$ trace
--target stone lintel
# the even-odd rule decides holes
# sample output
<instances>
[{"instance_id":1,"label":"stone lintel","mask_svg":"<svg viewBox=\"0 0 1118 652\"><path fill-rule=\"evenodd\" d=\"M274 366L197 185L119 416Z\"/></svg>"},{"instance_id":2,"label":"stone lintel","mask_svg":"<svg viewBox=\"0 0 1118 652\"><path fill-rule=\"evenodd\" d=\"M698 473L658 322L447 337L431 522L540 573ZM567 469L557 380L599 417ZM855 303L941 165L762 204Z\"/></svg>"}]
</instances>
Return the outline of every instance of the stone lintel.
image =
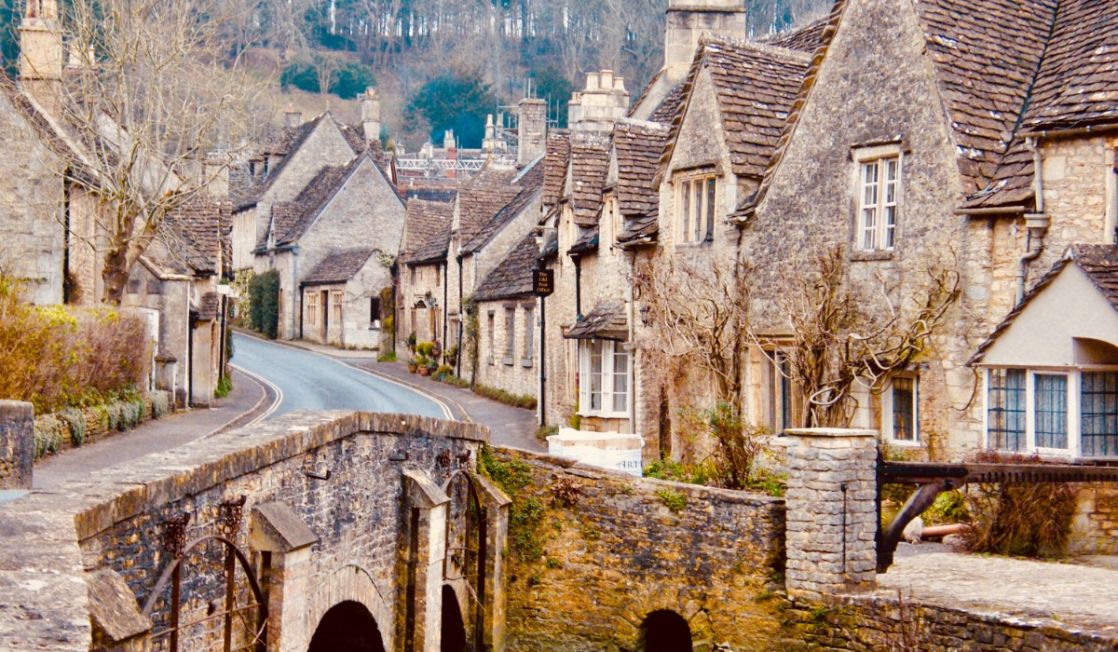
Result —
<instances>
[{"instance_id":1,"label":"stone lintel","mask_svg":"<svg viewBox=\"0 0 1118 652\"><path fill-rule=\"evenodd\" d=\"M89 598L89 605L92 624L114 643L122 643L150 632L153 624L139 609L137 598L120 575L111 569L103 569L86 575L86 581Z\"/></svg>"},{"instance_id":2,"label":"stone lintel","mask_svg":"<svg viewBox=\"0 0 1118 652\"><path fill-rule=\"evenodd\" d=\"M449 496L424 472L416 470L405 470L402 474L405 479L405 486L411 506L427 509L431 509L450 502Z\"/></svg>"},{"instance_id":3,"label":"stone lintel","mask_svg":"<svg viewBox=\"0 0 1118 652\"><path fill-rule=\"evenodd\" d=\"M273 502L255 506L252 515L250 537L252 547L259 551L285 554L297 550L308 547L318 542L319 538L289 506L281 502Z\"/></svg>"},{"instance_id":4,"label":"stone lintel","mask_svg":"<svg viewBox=\"0 0 1118 652\"><path fill-rule=\"evenodd\" d=\"M498 487L486 477L476 473L469 473L471 479L475 482L480 494L480 498L483 504L487 506L503 507L511 504L512 500Z\"/></svg>"}]
</instances>

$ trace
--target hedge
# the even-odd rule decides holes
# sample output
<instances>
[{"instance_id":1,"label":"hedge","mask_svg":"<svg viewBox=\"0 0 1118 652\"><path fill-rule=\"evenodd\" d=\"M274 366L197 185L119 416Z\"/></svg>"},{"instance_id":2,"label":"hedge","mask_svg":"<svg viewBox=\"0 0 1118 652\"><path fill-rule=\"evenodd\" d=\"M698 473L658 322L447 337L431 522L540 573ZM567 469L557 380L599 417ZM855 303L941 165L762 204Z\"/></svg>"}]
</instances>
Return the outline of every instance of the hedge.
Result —
<instances>
[{"instance_id":1,"label":"hedge","mask_svg":"<svg viewBox=\"0 0 1118 652\"><path fill-rule=\"evenodd\" d=\"M277 337L279 316L278 310L280 282L278 269L254 276L249 283L249 324L252 329L273 340Z\"/></svg>"}]
</instances>

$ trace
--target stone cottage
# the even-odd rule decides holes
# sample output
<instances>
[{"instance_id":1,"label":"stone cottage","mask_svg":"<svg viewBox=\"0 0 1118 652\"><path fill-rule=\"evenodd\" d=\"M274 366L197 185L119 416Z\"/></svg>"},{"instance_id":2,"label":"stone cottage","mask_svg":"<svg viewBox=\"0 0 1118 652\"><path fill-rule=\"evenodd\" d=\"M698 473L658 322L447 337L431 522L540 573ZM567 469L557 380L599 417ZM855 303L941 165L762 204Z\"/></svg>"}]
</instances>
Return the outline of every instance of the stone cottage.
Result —
<instances>
[{"instance_id":1,"label":"stone cottage","mask_svg":"<svg viewBox=\"0 0 1118 652\"><path fill-rule=\"evenodd\" d=\"M292 201L278 202L271 207L271 216L254 252L256 259L256 272L278 269L280 280L278 337L285 339L300 339L322 324L334 310L330 302L337 297L318 293L308 295L309 302L304 305L302 287L309 274L323 261L360 250L376 250L381 253L373 258L385 269L385 274L357 275L377 285L361 289L356 297L341 297L345 302L361 297L368 299L379 295L384 288L393 286L387 270L395 264L403 232L405 206L388 173L369 151L355 157L345 165L323 167Z\"/></svg>"},{"instance_id":2,"label":"stone cottage","mask_svg":"<svg viewBox=\"0 0 1118 652\"><path fill-rule=\"evenodd\" d=\"M383 305L387 295L384 291L392 286L391 257L377 249L366 248L345 250L327 256L305 276L301 282L302 302L305 307L303 337L311 341L349 349L381 349L384 343L383 319L392 314L390 305Z\"/></svg>"},{"instance_id":3,"label":"stone cottage","mask_svg":"<svg viewBox=\"0 0 1118 652\"><path fill-rule=\"evenodd\" d=\"M407 202L403 250L400 257L401 265L397 286L399 319L397 323L398 337L409 338L413 333L417 341L448 341L448 321L446 311L450 291L445 281L449 262L447 257L454 207L454 203L411 199Z\"/></svg>"}]
</instances>

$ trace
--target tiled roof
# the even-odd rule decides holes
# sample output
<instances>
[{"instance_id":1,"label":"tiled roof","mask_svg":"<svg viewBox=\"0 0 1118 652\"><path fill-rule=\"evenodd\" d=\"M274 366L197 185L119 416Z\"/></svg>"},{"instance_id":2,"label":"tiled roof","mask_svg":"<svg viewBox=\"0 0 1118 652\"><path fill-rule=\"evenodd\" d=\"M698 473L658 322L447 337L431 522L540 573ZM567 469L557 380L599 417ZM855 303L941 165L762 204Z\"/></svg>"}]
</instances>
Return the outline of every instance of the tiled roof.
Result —
<instances>
[{"instance_id":1,"label":"tiled roof","mask_svg":"<svg viewBox=\"0 0 1118 652\"><path fill-rule=\"evenodd\" d=\"M809 53L814 53L821 44L824 30L829 23L829 18L825 17L814 21L794 30L771 35L765 38L758 39L758 42L778 47Z\"/></svg>"},{"instance_id":2,"label":"tiled roof","mask_svg":"<svg viewBox=\"0 0 1118 652\"><path fill-rule=\"evenodd\" d=\"M452 203L429 201L418 199L413 199L407 202L404 251L401 256L402 261L408 264L422 264L445 259L447 254L454 207Z\"/></svg>"},{"instance_id":3,"label":"tiled roof","mask_svg":"<svg viewBox=\"0 0 1118 652\"><path fill-rule=\"evenodd\" d=\"M200 299L197 309L197 318L202 321L216 321L220 313L220 295L215 292L206 292Z\"/></svg>"},{"instance_id":4,"label":"tiled roof","mask_svg":"<svg viewBox=\"0 0 1118 652\"><path fill-rule=\"evenodd\" d=\"M651 236L655 233L658 224L659 188L655 182L659 168L661 157L667 142L669 130L665 125L624 120L617 123L614 130L614 149L617 160L618 176L616 189L619 209L625 221L625 227L617 240L624 242Z\"/></svg>"},{"instance_id":5,"label":"tiled roof","mask_svg":"<svg viewBox=\"0 0 1118 652\"><path fill-rule=\"evenodd\" d=\"M583 227L590 227L597 224L602 206L602 196L609 164L610 140L608 136L589 132L577 132L572 134L571 151L571 200L575 223Z\"/></svg>"},{"instance_id":6,"label":"tiled roof","mask_svg":"<svg viewBox=\"0 0 1118 652\"><path fill-rule=\"evenodd\" d=\"M474 296L475 301L490 301L502 299L522 298L533 294L533 273L537 268L540 253L534 234L530 234L509 251L503 261L488 274L475 291Z\"/></svg>"},{"instance_id":7,"label":"tiled roof","mask_svg":"<svg viewBox=\"0 0 1118 652\"><path fill-rule=\"evenodd\" d=\"M729 149L732 168L735 176L761 178L766 171L786 126L810 63L810 57L802 52L730 39L707 37L700 43L700 49L684 83L684 95L688 103L701 69L709 69L719 106L724 135ZM679 134L680 124L674 124L665 157L670 157L672 145Z\"/></svg>"},{"instance_id":8,"label":"tiled roof","mask_svg":"<svg viewBox=\"0 0 1118 652\"><path fill-rule=\"evenodd\" d=\"M518 195L521 189L512 183L516 171L486 168L476 176L462 185L458 192L459 242L466 243L473 239L497 214L505 206Z\"/></svg>"},{"instance_id":9,"label":"tiled roof","mask_svg":"<svg viewBox=\"0 0 1118 652\"><path fill-rule=\"evenodd\" d=\"M548 206L553 206L559 203L562 197L570 156L570 133L563 131L555 131L548 134L547 149L544 164L544 182L543 205Z\"/></svg>"},{"instance_id":10,"label":"tiled roof","mask_svg":"<svg viewBox=\"0 0 1118 652\"><path fill-rule=\"evenodd\" d=\"M1069 264L1075 264L1083 271L1116 311L1118 311L1118 246L1110 245L1073 245L1045 276L1041 278L1023 299L995 329L992 333L978 348L968 365L980 364L988 350L1026 308L1033 299L1044 291Z\"/></svg>"},{"instance_id":11,"label":"tiled roof","mask_svg":"<svg viewBox=\"0 0 1118 652\"><path fill-rule=\"evenodd\" d=\"M650 121L668 125L672 124L675 120L683 103L684 98L683 83L678 83L668 92L658 106L654 109L649 118Z\"/></svg>"},{"instance_id":12,"label":"tiled roof","mask_svg":"<svg viewBox=\"0 0 1118 652\"><path fill-rule=\"evenodd\" d=\"M471 239L462 246L461 253L470 254L484 247L501 229L512 221L524 211L539 194L543 186L544 178L544 167L543 160L541 159L523 171L515 181L515 187L519 189L517 195L507 204L498 211L488 222L483 225Z\"/></svg>"},{"instance_id":13,"label":"tiled roof","mask_svg":"<svg viewBox=\"0 0 1118 652\"><path fill-rule=\"evenodd\" d=\"M995 177L999 164L1009 148L1041 62L1055 15L1057 0L1029 0L1010 2L1003 0L923 0L916 5L925 32L925 40L954 132L957 158L967 194L981 190Z\"/></svg>"},{"instance_id":14,"label":"tiled roof","mask_svg":"<svg viewBox=\"0 0 1118 652\"><path fill-rule=\"evenodd\" d=\"M323 113L315 118L296 127L284 129L279 138L263 148L266 152L283 156L278 165L270 171L266 179L260 182L235 190L235 210L240 211L254 206L271 186L285 168L291 159L293 154L300 149L315 129L329 113Z\"/></svg>"},{"instance_id":15,"label":"tiled roof","mask_svg":"<svg viewBox=\"0 0 1118 652\"><path fill-rule=\"evenodd\" d=\"M373 254L374 250L370 248L361 248L329 253L311 272L302 281L302 285L316 285L344 283L352 279L365 265Z\"/></svg>"},{"instance_id":16,"label":"tiled roof","mask_svg":"<svg viewBox=\"0 0 1118 652\"><path fill-rule=\"evenodd\" d=\"M1096 124L1118 122L1118 5L1112 0L1061 0L1055 25L1023 127L1027 131L1035 131L1070 128Z\"/></svg>"},{"instance_id":17,"label":"tiled roof","mask_svg":"<svg viewBox=\"0 0 1118 652\"><path fill-rule=\"evenodd\" d=\"M564 333L564 337L570 339L608 339L620 341L626 340L628 336L628 322L623 302L616 300L606 300L595 305L591 312L576 322Z\"/></svg>"},{"instance_id":18,"label":"tiled roof","mask_svg":"<svg viewBox=\"0 0 1118 652\"><path fill-rule=\"evenodd\" d=\"M195 201L180 207L164 217L161 237L170 260L164 263L181 263L190 271L200 274L216 274L225 255L225 233L231 208L228 204L204 201Z\"/></svg>"},{"instance_id":19,"label":"tiled roof","mask_svg":"<svg viewBox=\"0 0 1118 652\"><path fill-rule=\"evenodd\" d=\"M580 254L597 250L600 242L600 234L599 225L585 228L578 239L573 243L568 251L569 254Z\"/></svg>"}]
</instances>

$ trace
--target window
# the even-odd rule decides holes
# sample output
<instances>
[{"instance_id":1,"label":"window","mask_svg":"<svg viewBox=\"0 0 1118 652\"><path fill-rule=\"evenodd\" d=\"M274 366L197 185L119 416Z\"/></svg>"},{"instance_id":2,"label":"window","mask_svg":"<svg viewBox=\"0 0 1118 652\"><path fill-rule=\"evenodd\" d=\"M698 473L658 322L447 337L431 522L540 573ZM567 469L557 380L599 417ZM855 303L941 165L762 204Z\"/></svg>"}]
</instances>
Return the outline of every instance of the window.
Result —
<instances>
[{"instance_id":1,"label":"window","mask_svg":"<svg viewBox=\"0 0 1118 652\"><path fill-rule=\"evenodd\" d=\"M884 395L883 414L884 418L883 429L893 441L903 443L919 443L918 408L918 383L915 377L896 377L892 381L890 386Z\"/></svg>"},{"instance_id":2,"label":"window","mask_svg":"<svg viewBox=\"0 0 1118 652\"><path fill-rule=\"evenodd\" d=\"M1083 372L1081 380L1080 401L1080 410L1081 454L1086 457L1118 457L1118 372Z\"/></svg>"},{"instance_id":3,"label":"window","mask_svg":"<svg viewBox=\"0 0 1118 652\"><path fill-rule=\"evenodd\" d=\"M317 325L318 298L317 293L312 293L307 296L306 320L309 325Z\"/></svg>"},{"instance_id":4,"label":"window","mask_svg":"<svg viewBox=\"0 0 1118 652\"><path fill-rule=\"evenodd\" d=\"M780 434L786 429L795 427L793 415L793 405L794 397L789 360L784 352L762 351L762 374L763 378L762 395L762 408L764 412L764 423L773 433Z\"/></svg>"},{"instance_id":5,"label":"window","mask_svg":"<svg viewBox=\"0 0 1118 652\"><path fill-rule=\"evenodd\" d=\"M581 340L580 345L580 368L581 372L580 393L580 412L584 415L628 418L630 392L630 373L629 354L622 343L604 340Z\"/></svg>"},{"instance_id":6,"label":"window","mask_svg":"<svg viewBox=\"0 0 1118 652\"><path fill-rule=\"evenodd\" d=\"M331 318L335 324L341 324L342 318L343 297L343 293L339 291L333 291L330 298L332 311L332 316Z\"/></svg>"},{"instance_id":7,"label":"window","mask_svg":"<svg viewBox=\"0 0 1118 652\"><path fill-rule=\"evenodd\" d=\"M524 305L524 337L522 357L522 366L532 367L535 349L534 342L535 325L534 318L534 306L530 305Z\"/></svg>"},{"instance_id":8,"label":"window","mask_svg":"<svg viewBox=\"0 0 1118 652\"><path fill-rule=\"evenodd\" d=\"M680 199L679 242L698 243L712 240L717 198L717 180L712 175L694 178L688 178L678 182Z\"/></svg>"},{"instance_id":9,"label":"window","mask_svg":"<svg viewBox=\"0 0 1118 652\"><path fill-rule=\"evenodd\" d=\"M1067 375L1045 374L1036 374L1033 378L1034 386L1033 397L1035 444L1037 448L1068 449L1068 379Z\"/></svg>"},{"instance_id":10,"label":"window","mask_svg":"<svg viewBox=\"0 0 1118 652\"><path fill-rule=\"evenodd\" d=\"M381 327L381 312L380 297L370 297L370 329L377 329Z\"/></svg>"},{"instance_id":11,"label":"window","mask_svg":"<svg viewBox=\"0 0 1118 652\"><path fill-rule=\"evenodd\" d=\"M504 364L509 365L513 365L515 361L515 327L516 311L515 307L505 307L505 341Z\"/></svg>"},{"instance_id":12,"label":"window","mask_svg":"<svg viewBox=\"0 0 1118 652\"><path fill-rule=\"evenodd\" d=\"M439 266L435 266L435 285L437 286L441 285L441 276L442 268Z\"/></svg>"},{"instance_id":13,"label":"window","mask_svg":"<svg viewBox=\"0 0 1118 652\"><path fill-rule=\"evenodd\" d=\"M416 267L409 267L409 284L414 287L416 284Z\"/></svg>"},{"instance_id":14,"label":"window","mask_svg":"<svg viewBox=\"0 0 1118 652\"><path fill-rule=\"evenodd\" d=\"M495 341L495 314L492 310L487 313L487 328L486 332L488 345L487 350L487 358L488 364L492 365L495 364L494 351L496 342Z\"/></svg>"},{"instance_id":15,"label":"window","mask_svg":"<svg viewBox=\"0 0 1118 652\"><path fill-rule=\"evenodd\" d=\"M1026 374L1024 370L1016 369L999 369L989 371L988 389L987 420L988 446L993 449L1013 451L1019 451L1025 448L1026 404L1025 400L1026 388Z\"/></svg>"},{"instance_id":16,"label":"window","mask_svg":"<svg viewBox=\"0 0 1118 652\"><path fill-rule=\"evenodd\" d=\"M858 227L857 234L857 248L864 251L888 251L894 248L896 224L901 177L901 165L899 155L871 160L864 160L860 162Z\"/></svg>"}]
</instances>

